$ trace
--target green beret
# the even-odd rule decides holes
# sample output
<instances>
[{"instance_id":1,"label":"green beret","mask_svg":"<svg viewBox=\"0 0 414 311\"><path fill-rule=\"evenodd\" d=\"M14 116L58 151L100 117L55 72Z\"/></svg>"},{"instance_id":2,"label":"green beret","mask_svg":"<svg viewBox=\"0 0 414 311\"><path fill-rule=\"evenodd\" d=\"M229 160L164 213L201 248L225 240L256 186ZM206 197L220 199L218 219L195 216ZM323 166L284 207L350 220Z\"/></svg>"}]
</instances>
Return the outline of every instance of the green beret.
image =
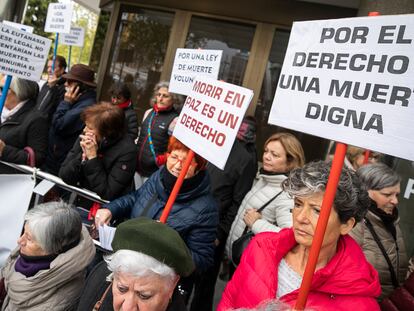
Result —
<instances>
[{"instance_id":1,"label":"green beret","mask_svg":"<svg viewBox=\"0 0 414 311\"><path fill-rule=\"evenodd\" d=\"M178 274L184 277L188 276L194 271L195 267L190 252L185 243L177 232L165 224L159 222L145 217L139 217L123 222L117 227L114 238L112 242L112 247L115 252L119 250L130 250L142 253L152 257L172 268Z\"/></svg>"}]
</instances>

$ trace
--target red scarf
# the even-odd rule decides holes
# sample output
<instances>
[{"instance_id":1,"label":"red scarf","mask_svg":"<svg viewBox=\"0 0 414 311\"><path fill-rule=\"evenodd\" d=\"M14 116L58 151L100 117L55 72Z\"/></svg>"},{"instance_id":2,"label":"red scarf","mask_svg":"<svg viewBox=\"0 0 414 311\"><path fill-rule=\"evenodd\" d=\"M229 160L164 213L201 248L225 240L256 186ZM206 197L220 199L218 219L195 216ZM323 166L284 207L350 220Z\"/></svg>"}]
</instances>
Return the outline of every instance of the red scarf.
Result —
<instances>
[{"instance_id":1,"label":"red scarf","mask_svg":"<svg viewBox=\"0 0 414 311\"><path fill-rule=\"evenodd\" d=\"M124 102L116 105L118 106L118 107L122 109L128 108L131 104L131 100L128 100Z\"/></svg>"},{"instance_id":2,"label":"red scarf","mask_svg":"<svg viewBox=\"0 0 414 311\"><path fill-rule=\"evenodd\" d=\"M158 112L165 111L173 109L173 108L172 104L171 106L163 107L158 107L157 103L156 105L155 103L153 108L154 110L154 111L158 113Z\"/></svg>"}]
</instances>

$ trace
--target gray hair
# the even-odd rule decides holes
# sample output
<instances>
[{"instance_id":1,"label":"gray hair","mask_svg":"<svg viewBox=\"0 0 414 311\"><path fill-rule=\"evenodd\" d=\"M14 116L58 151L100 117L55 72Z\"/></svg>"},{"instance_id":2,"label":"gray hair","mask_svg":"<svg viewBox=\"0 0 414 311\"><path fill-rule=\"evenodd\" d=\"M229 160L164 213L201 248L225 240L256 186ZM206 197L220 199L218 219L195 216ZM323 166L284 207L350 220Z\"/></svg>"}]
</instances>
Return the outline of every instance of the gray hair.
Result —
<instances>
[{"instance_id":1,"label":"gray hair","mask_svg":"<svg viewBox=\"0 0 414 311\"><path fill-rule=\"evenodd\" d=\"M176 110L180 110L182 108L183 102L183 96L180 95L175 93L169 92L170 95L172 100L173 105ZM158 91L158 90L162 88L166 88L169 89L169 82L167 81L161 81L155 85L154 90L154 98L155 100L155 95Z\"/></svg>"},{"instance_id":2,"label":"gray hair","mask_svg":"<svg viewBox=\"0 0 414 311\"><path fill-rule=\"evenodd\" d=\"M333 206L339 217L341 223L346 223L349 219L353 217L356 223L363 219L369 205L369 200L367 191L361 188L361 183L355 173L350 169L343 167L340 177L335 197ZM318 162L310 162L303 167L292 170L288 177L282 184L283 189L292 197L305 197L316 193L325 191L330 171L331 163L320 161Z\"/></svg>"},{"instance_id":3,"label":"gray hair","mask_svg":"<svg viewBox=\"0 0 414 311\"><path fill-rule=\"evenodd\" d=\"M361 181L363 185L368 190L381 190L381 189L394 186L400 183L400 176L394 171L386 165L382 163L377 163L373 164L368 164L363 166L357 170L357 174Z\"/></svg>"},{"instance_id":4,"label":"gray hair","mask_svg":"<svg viewBox=\"0 0 414 311\"><path fill-rule=\"evenodd\" d=\"M107 262L109 270L113 273L110 277L111 278L113 274L125 273L133 276L140 277L152 275L156 275L166 280L166 288L169 288L175 284L174 282L178 276L172 268L152 257L140 252L129 250L119 250L111 255L105 257L105 261Z\"/></svg>"},{"instance_id":5,"label":"gray hair","mask_svg":"<svg viewBox=\"0 0 414 311\"><path fill-rule=\"evenodd\" d=\"M24 101L30 99L35 99L38 95L39 91L39 87L37 83L33 81L17 78L13 78L10 85L10 89L14 92L19 100L20 101Z\"/></svg>"},{"instance_id":6,"label":"gray hair","mask_svg":"<svg viewBox=\"0 0 414 311\"><path fill-rule=\"evenodd\" d=\"M73 207L62 201L58 202L51 202L37 205L26 213L25 218L26 223L30 230L34 238L40 245L43 250L48 254L59 254L65 252L68 247L75 246L79 241L81 237L82 223L80 215Z\"/></svg>"}]
</instances>

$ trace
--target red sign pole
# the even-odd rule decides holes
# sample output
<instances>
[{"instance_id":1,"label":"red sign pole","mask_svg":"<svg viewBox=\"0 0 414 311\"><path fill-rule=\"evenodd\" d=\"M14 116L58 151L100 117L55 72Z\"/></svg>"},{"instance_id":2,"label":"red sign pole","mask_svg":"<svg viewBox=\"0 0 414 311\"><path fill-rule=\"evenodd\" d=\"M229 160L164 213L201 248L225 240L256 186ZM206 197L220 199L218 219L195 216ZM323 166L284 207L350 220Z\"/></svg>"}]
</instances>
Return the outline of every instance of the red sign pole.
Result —
<instances>
[{"instance_id":1,"label":"red sign pole","mask_svg":"<svg viewBox=\"0 0 414 311\"><path fill-rule=\"evenodd\" d=\"M312 280L325 232L331 209L335 196L337 187L342 169L347 148L347 145L342 143L337 143L328 181L323 200L321 210L312 244L308 260L299 292L294 309L297 310L302 310L305 308L308 294L310 290ZM370 12L368 16L376 16L380 15L379 12ZM365 157L368 152L369 157L369 149L365 153Z\"/></svg>"},{"instance_id":2,"label":"red sign pole","mask_svg":"<svg viewBox=\"0 0 414 311\"><path fill-rule=\"evenodd\" d=\"M363 165L364 164L368 164L369 159L370 155L370 150L365 150L364 155Z\"/></svg>"},{"instance_id":3,"label":"red sign pole","mask_svg":"<svg viewBox=\"0 0 414 311\"><path fill-rule=\"evenodd\" d=\"M347 148L347 145L342 143L337 143L333 160L326 188L316 229L309 255L303 278L294 310L303 310L305 306L310 289L313 276L316 266L320 250L323 240L332 205L335 197L337 187L342 169Z\"/></svg>"},{"instance_id":4,"label":"red sign pole","mask_svg":"<svg viewBox=\"0 0 414 311\"><path fill-rule=\"evenodd\" d=\"M195 152L190 149L179 176L178 177L170 195L165 207L160 218L160 222L162 223L166 223L168 217L174 203L187 173L190 166L193 158L194 157L194 153Z\"/></svg>"}]
</instances>

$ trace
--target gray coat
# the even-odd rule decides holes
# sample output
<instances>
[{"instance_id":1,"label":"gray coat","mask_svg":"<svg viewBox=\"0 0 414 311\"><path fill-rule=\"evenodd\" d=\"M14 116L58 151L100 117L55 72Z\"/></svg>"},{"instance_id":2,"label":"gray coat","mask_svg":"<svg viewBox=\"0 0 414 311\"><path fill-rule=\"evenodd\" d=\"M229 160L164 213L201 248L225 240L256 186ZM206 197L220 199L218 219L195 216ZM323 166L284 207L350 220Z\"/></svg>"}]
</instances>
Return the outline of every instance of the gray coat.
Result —
<instances>
[{"instance_id":1,"label":"gray coat","mask_svg":"<svg viewBox=\"0 0 414 311\"><path fill-rule=\"evenodd\" d=\"M365 223L362 221L354 227L350 234L357 242L361 247L367 259L374 267L378 272L380 280L382 292L379 298L381 300L390 294L393 290L392 280L386 260ZM381 219L369 210L366 216L372 224L386 251L392 263L400 284L405 280L408 264L407 254L401 230L399 224L399 217L394 223L397 235L398 253L394 239L389 231L387 231Z\"/></svg>"},{"instance_id":2,"label":"gray coat","mask_svg":"<svg viewBox=\"0 0 414 311\"><path fill-rule=\"evenodd\" d=\"M19 247L13 251L0 273L0 278L4 277L7 294L2 307L1 311L23 311L27 310L34 311L40 311L49 310L60 311L72 310L77 305L84 283L86 268L93 258L95 254L95 248L92 240L87 230L83 227L81 240L78 245L64 253L61 254L52 261L49 269L40 271L30 278L20 273L15 271L14 267L19 255Z\"/></svg>"}]
</instances>

